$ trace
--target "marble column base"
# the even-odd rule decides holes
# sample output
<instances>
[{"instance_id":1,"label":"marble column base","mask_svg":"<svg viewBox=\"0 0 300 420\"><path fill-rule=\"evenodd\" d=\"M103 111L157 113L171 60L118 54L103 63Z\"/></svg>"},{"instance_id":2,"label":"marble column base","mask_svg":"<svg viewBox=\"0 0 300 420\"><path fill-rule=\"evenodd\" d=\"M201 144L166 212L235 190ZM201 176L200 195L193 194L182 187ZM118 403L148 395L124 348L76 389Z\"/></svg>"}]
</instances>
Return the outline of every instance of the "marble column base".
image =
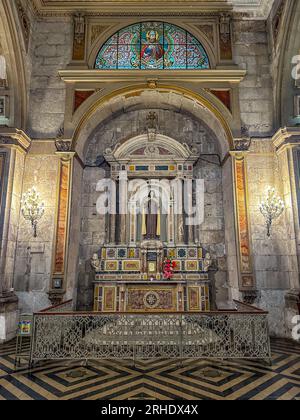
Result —
<instances>
[{"instance_id":1,"label":"marble column base","mask_svg":"<svg viewBox=\"0 0 300 420\"><path fill-rule=\"evenodd\" d=\"M19 316L18 305L18 298L13 294L8 294L6 295L0 295L0 343L6 342L12 340L16 336L18 320Z\"/></svg>"}]
</instances>

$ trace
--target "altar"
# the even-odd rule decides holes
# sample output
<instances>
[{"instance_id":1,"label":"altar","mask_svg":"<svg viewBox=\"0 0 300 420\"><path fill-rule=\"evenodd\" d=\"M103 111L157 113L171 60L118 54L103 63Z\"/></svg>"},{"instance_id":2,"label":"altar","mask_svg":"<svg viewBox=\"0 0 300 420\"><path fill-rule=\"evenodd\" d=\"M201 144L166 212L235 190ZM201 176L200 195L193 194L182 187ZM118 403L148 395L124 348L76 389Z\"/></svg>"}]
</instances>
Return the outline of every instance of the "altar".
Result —
<instances>
[{"instance_id":1,"label":"altar","mask_svg":"<svg viewBox=\"0 0 300 420\"><path fill-rule=\"evenodd\" d=\"M210 311L210 289L211 279L207 266L209 259L204 258L202 248L192 247L184 247L159 249L128 248L115 246L102 249L100 261L95 259L94 264L99 264L95 277L94 310L98 312L183 312ZM174 272L172 279L164 279L162 271L163 261L173 258Z\"/></svg>"},{"instance_id":2,"label":"altar","mask_svg":"<svg viewBox=\"0 0 300 420\"><path fill-rule=\"evenodd\" d=\"M209 251L201 246L197 221L197 215L201 220L201 206L198 206L195 222L189 222L187 204L193 207L195 191L193 176L194 165L199 156L199 152L193 148L157 133L156 113L149 113L149 126L146 134L126 141L112 149L107 149L104 157L110 169L110 179L106 179L97 204L97 209L103 209L108 201L110 211L106 213L106 242L93 257L91 263L95 271L94 292L94 311L99 312L201 312L211 310L214 299L213 279L210 270L213 261ZM190 189L187 194L184 189L189 180ZM171 272L167 273L166 264L171 267ZM188 196L188 203L184 202Z\"/></svg>"}]
</instances>

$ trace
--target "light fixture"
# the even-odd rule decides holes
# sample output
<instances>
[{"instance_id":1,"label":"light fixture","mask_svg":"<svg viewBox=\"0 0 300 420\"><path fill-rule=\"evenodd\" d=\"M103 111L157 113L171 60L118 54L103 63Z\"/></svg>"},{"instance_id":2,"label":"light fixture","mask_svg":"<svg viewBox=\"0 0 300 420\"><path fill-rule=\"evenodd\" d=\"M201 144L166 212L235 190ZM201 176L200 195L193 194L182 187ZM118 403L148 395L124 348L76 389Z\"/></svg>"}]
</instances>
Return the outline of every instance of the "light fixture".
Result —
<instances>
[{"instance_id":1,"label":"light fixture","mask_svg":"<svg viewBox=\"0 0 300 420\"><path fill-rule=\"evenodd\" d=\"M267 195L265 200L260 205L260 211L265 218L266 223L267 227L267 236L270 237L271 235L271 229L273 221L279 218L282 214L285 208L285 205L283 201L277 194L274 187L269 187L267 191Z\"/></svg>"},{"instance_id":2,"label":"light fixture","mask_svg":"<svg viewBox=\"0 0 300 420\"><path fill-rule=\"evenodd\" d=\"M38 222L43 216L45 212L45 207L44 203L40 199L40 195L37 191L35 187L28 190L28 192L23 194L21 205L21 211L23 216L25 220L30 221L32 226L35 239L37 236L37 226Z\"/></svg>"}]
</instances>

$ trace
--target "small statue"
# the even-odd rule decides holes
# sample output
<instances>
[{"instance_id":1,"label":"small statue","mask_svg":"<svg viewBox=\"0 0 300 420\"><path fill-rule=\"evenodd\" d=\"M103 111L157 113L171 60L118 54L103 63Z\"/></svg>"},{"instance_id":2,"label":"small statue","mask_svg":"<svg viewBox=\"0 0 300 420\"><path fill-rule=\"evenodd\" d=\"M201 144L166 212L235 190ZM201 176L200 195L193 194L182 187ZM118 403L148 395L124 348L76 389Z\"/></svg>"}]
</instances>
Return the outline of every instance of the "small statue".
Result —
<instances>
[{"instance_id":1,"label":"small statue","mask_svg":"<svg viewBox=\"0 0 300 420\"><path fill-rule=\"evenodd\" d=\"M205 260L204 258L203 266L204 272L208 272L210 267L212 266L212 261L213 263L210 253L206 253Z\"/></svg>"},{"instance_id":2,"label":"small statue","mask_svg":"<svg viewBox=\"0 0 300 420\"><path fill-rule=\"evenodd\" d=\"M100 270L100 266L101 262L99 258L97 253L96 253L94 254L93 255L93 256L91 260L91 264L92 268L96 271L99 271Z\"/></svg>"}]
</instances>

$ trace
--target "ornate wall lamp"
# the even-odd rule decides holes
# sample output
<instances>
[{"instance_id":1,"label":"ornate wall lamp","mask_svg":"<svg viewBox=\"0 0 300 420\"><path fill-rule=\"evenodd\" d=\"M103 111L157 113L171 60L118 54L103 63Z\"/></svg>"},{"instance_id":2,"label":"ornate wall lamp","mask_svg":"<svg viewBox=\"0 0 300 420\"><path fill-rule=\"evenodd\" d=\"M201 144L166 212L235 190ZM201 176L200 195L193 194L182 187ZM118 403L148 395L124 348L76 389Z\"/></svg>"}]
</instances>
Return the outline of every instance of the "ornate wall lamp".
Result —
<instances>
[{"instance_id":1,"label":"ornate wall lamp","mask_svg":"<svg viewBox=\"0 0 300 420\"><path fill-rule=\"evenodd\" d=\"M271 229L273 221L279 218L282 214L285 208L285 205L283 201L276 193L275 188L269 187L267 191L267 195L265 200L260 205L260 211L264 217L266 222L267 230L267 236L270 237L271 235Z\"/></svg>"},{"instance_id":2,"label":"ornate wall lamp","mask_svg":"<svg viewBox=\"0 0 300 420\"><path fill-rule=\"evenodd\" d=\"M28 190L28 192L23 194L21 205L21 211L23 216L25 220L30 221L32 226L35 239L37 236L37 226L38 222L43 216L45 212L45 207L44 203L40 199L40 195L37 191L35 187Z\"/></svg>"}]
</instances>

